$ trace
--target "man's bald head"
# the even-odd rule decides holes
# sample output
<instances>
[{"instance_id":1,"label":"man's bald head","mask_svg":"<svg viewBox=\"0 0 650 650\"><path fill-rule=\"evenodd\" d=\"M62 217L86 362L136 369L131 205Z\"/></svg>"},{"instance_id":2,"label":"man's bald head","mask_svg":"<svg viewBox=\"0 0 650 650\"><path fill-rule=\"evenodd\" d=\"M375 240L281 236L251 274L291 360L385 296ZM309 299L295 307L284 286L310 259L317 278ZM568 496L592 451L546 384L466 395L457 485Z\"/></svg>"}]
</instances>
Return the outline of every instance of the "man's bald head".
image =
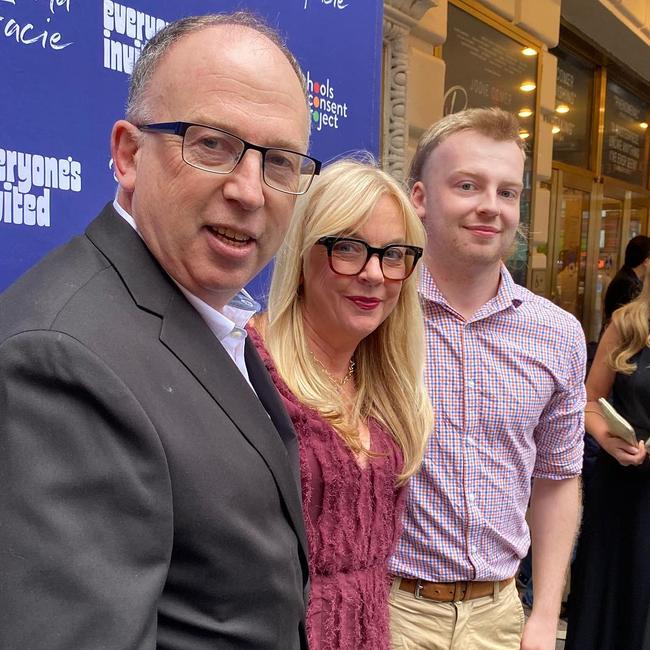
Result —
<instances>
[{"instance_id":1,"label":"man's bald head","mask_svg":"<svg viewBox=\"0 0 650 650\"><path fill-rule=\"evenodd\" d=\"M126 118L134 123L144 123L150 120L150 108L147 104L147 93L151 79L160 62L173 45L182 38L192 33L212 27L221 26L241 27L251 29L271 41L284 55L294 71L305 93L306 93L306 80L298 62L276 30L250 12L239 11L230 13L193 16L176 21L169 24L148 41L134 67L130 82L126 110Z\"/></svg>"}]
</instances>

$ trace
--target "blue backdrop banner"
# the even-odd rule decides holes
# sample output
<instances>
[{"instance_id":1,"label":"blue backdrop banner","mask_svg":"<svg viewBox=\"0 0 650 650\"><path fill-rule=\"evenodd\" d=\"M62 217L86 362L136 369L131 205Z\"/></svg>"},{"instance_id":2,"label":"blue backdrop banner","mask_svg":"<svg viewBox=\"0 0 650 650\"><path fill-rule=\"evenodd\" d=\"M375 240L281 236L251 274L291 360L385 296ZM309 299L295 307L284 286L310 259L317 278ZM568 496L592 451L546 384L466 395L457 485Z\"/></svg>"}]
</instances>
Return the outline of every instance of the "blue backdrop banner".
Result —
<instances>
[{"instance_id":1,"label":"blue backdrop banner","mask_svg":"<svg viewBox=\"0 0 650 650\"><path fill-rule=\"evenodd\" d=\"M123 116L128 80L132 67L146 41L167 22L187 15L250 8L280 29L307 75L312 121L312 154L325 161L362 149L378 154L382 24L382 0L251 0L247 2L223 0L53 0L0 0L0 52L5 90L0 108L2 131L0 138L0 292L55 246L82 232L86 225L115 193L116 184L111 167L109 137L112 124ZM260 279L252 288L258 296L266 279Z\"/></svg>"}]
</instances>

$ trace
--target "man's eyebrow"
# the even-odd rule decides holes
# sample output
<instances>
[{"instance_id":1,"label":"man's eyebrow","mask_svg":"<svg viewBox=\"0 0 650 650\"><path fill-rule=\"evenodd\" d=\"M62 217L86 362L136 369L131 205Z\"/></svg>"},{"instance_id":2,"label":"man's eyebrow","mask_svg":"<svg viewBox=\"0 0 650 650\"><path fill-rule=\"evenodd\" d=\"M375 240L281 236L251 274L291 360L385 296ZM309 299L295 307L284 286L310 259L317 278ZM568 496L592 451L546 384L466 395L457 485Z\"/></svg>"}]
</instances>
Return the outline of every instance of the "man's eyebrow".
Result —
<instances>
[{"instance_id":1,"label":"man's eyebrow","mask_svg":"<svg viewBox=\"0 0 650 650\"><path fill-rule=\"evenodd\" d=\"M457 177L468 177L474 179L485 179L485 174L481 172L464 169L457 169L450 172L450 176L453 180ZM502 180L499 184L501 186L506 185L510 187L515 187L521 190L524 186L522 180L509 180Z\"/></svg>"}]
</instances>

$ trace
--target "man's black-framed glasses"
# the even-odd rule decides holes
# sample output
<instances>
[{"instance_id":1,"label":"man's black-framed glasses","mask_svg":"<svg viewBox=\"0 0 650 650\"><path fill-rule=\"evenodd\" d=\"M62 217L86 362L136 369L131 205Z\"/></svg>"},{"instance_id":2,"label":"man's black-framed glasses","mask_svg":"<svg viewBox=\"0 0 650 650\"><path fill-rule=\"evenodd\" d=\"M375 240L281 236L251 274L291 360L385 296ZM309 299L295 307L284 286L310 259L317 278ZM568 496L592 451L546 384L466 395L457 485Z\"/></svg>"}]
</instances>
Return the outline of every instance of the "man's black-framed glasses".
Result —
<instances>
[{"instance_id":1,"label":"man's black-framed glasses","mask_svg":"<svg viewBox=\"0 0 650 650\"><path fill-rule=\"evenodd\" d=\"M422 254L423 249L417 246L402 244L391 244L381 248L373 247L369 245L363 240L333 236L327 236L317 240L316 244L325 246L327 250L329 265L332 271L340 275L354 276L362 272L373 255L378 255L382 272L386 279L395 280L405 280L410 276Z\"/></svg>"},{"instance_id":2,"label":"man's black-framed glasses","mask_svg":"<svg viewBox=\"0 0 650 650\"><path fill-rule=\"evenodd\" d=\"M262 176L265 184L279 191L294 195L304 194L309 188L315 175L320 174L321 162L314 158L288 149L263 147L249 142L223 129L181 121L138 125L140 131L173 134L182 137L182 159L191 166L211 173L228 174L233 171L249 148L262 154Z\"/></svg>"}]
</instances>

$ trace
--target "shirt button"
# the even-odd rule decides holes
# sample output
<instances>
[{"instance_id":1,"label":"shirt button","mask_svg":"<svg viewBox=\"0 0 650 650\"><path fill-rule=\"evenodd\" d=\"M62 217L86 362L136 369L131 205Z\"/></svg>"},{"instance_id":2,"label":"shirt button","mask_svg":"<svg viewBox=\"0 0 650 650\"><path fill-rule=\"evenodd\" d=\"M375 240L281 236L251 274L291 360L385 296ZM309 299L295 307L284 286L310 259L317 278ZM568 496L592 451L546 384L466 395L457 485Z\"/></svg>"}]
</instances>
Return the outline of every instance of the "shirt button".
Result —
<instances>
[{"instance_id":1,"label":"shirt button","mask_svg":"<svg viewBox=\"0 0 650 650\"><path fill-rule=\"evenodd\" d=\"M242 338L243 334L242 330L236 329L234 329L231 333L230 335L234 338L238 339Z\"/></svg>"},{"instance_id":2,"label":"shirt button","mask_svg":"<svg viewBox=\"0 0 650 650\"><path fill-rule=\"evenodd\" d=\"M468 496L468 501L469 499L470 503L474 503L475 499L475 495L472 493L471 492Z\"/></svg>"},{"instance_id":3,"label":"shirt button","mask_svg":"<svg viewBox=\"0 0 650 650\"><path fill-rule=\"evenodd\" d=\"M475 382L471 380L470 379L467 383L467 386L472 389L475 388Z\"/></svg>"},{"instance_id":4,"label":"shirt button","mask_svg":"<svg viewBox=\"0 0 650 650\"><path fill-rule=\"evenodd\" d=\"M472 547L472 551L475 555L477 553L478 549L479 548L475 545L473 545Z\"/></svg>"}]
</instances>

